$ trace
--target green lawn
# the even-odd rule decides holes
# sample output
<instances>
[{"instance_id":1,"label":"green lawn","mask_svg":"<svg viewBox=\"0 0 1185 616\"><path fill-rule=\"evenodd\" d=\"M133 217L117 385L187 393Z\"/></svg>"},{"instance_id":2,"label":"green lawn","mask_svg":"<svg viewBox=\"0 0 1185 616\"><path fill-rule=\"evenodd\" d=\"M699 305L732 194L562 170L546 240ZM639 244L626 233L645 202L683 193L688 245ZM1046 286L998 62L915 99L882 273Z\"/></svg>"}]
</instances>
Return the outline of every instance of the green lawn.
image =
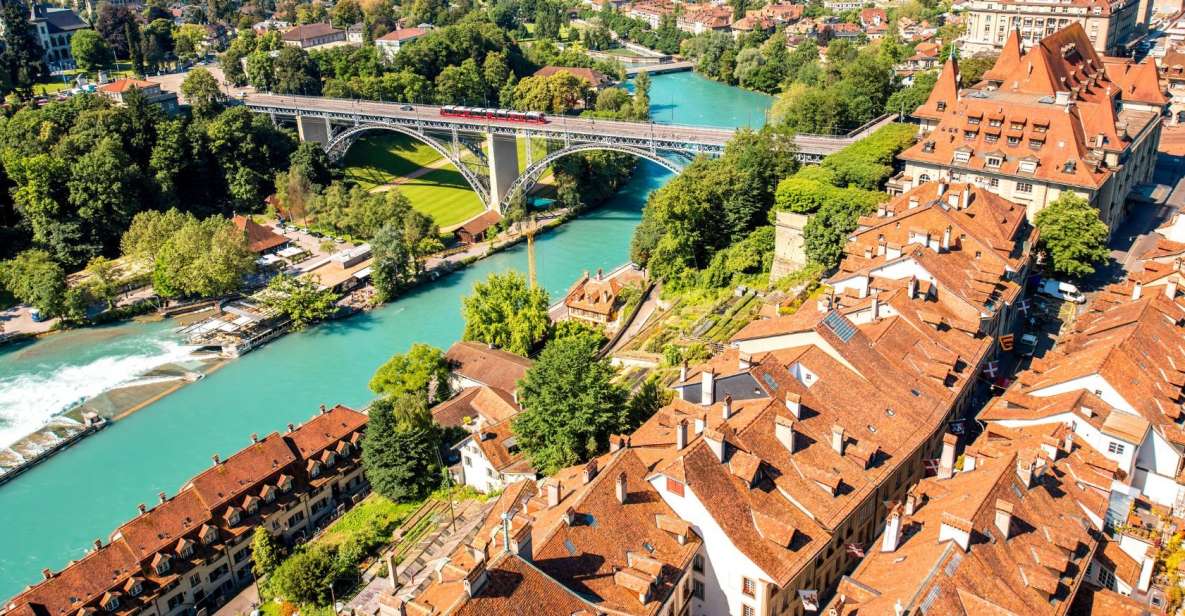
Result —
<instances>
[{"instance_id":1,"label":"green lawn","mask_svg":"<svg viewBox=\"0 0 1185 616\"><path fill-rule=\"evenodd\" d=\"M330 526L322 536L317 539L317 543L337 546L353 535L378 528L383 534L390 534L402 520L419 506L421 502L403 503L395 503L373 492L361 502L344 514Z\"/></svg>"},{"instance_id":2,"label":"green lawn","mask_svg":"<svg viewBox=\"0 0 1185 616\"><path fill-rule=\"evenodd\" d=\"M376 186L389 183L418 169L436 162L442 157L429 146L408 136L396 133L378 133L365 136L354 143L346 154L342 162L347 180L354 182L368 190Z\"/></svg>"},{"instance_id":3,"label":"green lawn","mask_svg":"<svg viewBox=\"0 0 1185 616\"><path fill-rule=\"evenodd\" d=\"M458 171L452 168L434 169L422 176L399 185L399 189L409 200L415 209L432 217L440 227L445 228L457 225L481 213L484 207L481 201Z\"/></svg>"},{"instance_id":4,"label":"green lawn","mask_svg":"<svg viewBox=\"0 0 1185 616\"><path fill-rule=\"evenodd\" d=\"M624 47L617 48L606 49L604 52L610 55L629 58L638 58L643 56L632 50Z\"/></svg>"},{"instance_id":5,"label":"green lawn","mask_svg":"<svg viewBox=\"0 0 1185 616\"><path fill-rule=\"evenodd\" d=\"M357 141L346 154L343 160L345 178L368 190L387 184L440 160L440 155L429 146L402 134L381 133L367 136ZM443 228L457 225L482 212L484 206L460 173L451 166L430 170L424 175L400 184L397 189L408 198L414 208L430 216Z\"/></svg>"}]
</instances>

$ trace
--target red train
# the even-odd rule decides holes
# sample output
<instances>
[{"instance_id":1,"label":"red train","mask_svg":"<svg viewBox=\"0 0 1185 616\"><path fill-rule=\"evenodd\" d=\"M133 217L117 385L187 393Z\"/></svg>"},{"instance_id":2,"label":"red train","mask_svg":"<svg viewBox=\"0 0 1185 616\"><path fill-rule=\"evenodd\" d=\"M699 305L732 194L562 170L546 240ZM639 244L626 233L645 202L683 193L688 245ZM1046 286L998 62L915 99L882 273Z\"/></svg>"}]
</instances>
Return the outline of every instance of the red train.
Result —
<instances>
[{"instance_id":1,"label":"red train","mask_svg":"<svg viewBox=\"0 0 1185 616\"><path fill-rule=\"evenodd\" d=\"M474 119L543 124L549 122L542 112L524 112L504 109L482 108L449 105L441 108L440 115L448 117L456 117Z\"/></svg>"}]
</instances>

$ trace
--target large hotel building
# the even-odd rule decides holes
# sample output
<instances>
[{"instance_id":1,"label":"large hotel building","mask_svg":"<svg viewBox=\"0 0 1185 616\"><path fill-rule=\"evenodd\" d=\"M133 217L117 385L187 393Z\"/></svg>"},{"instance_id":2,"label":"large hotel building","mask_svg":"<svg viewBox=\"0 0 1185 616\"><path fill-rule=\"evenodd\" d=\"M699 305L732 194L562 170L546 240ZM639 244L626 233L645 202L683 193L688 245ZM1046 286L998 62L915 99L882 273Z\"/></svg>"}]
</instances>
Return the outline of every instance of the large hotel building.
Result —
<instances>
[{"instance_id":1,"label":"large hotel building","mask_svg":"<svg viewBox=\"0 0 1185 616\"><path fill-rule=\"evenodd\" d=\"M960 40L960 50L970 54L985 52L993 53L1001 51L1012 32L1017 32L1025 45L1034 45L1047 36L1074 23L1081 25L1096 51L1101 54L1118 55L1137 39L1141 24L1146 23L1147 19L1145 3L1135 0L970 0L959 5L963 9L967 24L966 32Z\"/></svg>"}]
</instances>

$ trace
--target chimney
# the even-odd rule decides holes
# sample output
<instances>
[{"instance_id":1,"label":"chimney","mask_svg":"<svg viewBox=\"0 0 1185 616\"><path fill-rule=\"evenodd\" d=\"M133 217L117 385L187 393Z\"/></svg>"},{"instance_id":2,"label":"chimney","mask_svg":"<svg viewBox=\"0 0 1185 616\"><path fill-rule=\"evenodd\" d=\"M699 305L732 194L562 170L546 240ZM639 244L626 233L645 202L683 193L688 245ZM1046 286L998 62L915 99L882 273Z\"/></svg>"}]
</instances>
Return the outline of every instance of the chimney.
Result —
<instances>
[{"instance_id":1,"label":"chimney","mask_svg":"<svg viewBox=\"0 0 1185 616\"><path fill-rule=\"evenodd\" d=\"M960 209L966 209L969 205L970 190L968 187L964 187L960 194Z\"/></svg>"},{"instance_id":2,"label":"chimney","mask_svg":"<svg viewBox=\"0 0 1185 616\"><path fill-rule=\"evenodd\" d=\"M703 433L703 438L719 462L724 462L724 439L723 434L715 430L707 429Z\"/></svg>"},{"instance_id":3,"label":"chimney","mask_svg":"<svg viewBox=\"0 0 1185 616\"><path fill-rule=\"evenodd\" d=\"M216 454L212 455L213 466L218 466L221 462L220 457L217 453Z\"/></svg>"},{"instance_id":4,"label":"chimney","mask_svg":"<svg viewBox=\"0 0 1185 616\"><path fill-rule=\"evenodd\" d=\"M43 579L48 580L52 578L53 574L52 570L48 568L44 568L42 571Z\"/></svg>"},{"instance_id":5,"label":"chimney","mask_svg":"<svg viewBox=\"0 0 1185 616\"><path fill-rule=\"evenodd\" d=\"M911 277L909 281L908 286L907 294L910 299L916 298L917 294L918 286L918 282L916 277Z\"/></svg>"},{"instance_id":6,"label":"chimney","mask_svg":"<svg viewBox=\"0 0 1185 616\"><path fill-rule=\"evenodd\" d=\"M902 512L899 504L895 504L890 507L883 535L881 550L883 552L895 552L899 545L901 535L902 525L901 516Z\"/></svg>"},{"instance_id":7,"label":"chimney","mask_svg":"<svg viewBox=\"0 0 1185 616\"><path fill-rule=\"evenodd\" d=\"M258 443L259 441L258 433L252 433L251 436L252 443Z\"/></svg>"},{"instance_id":8,"label":"chimney","mask_svg":"<svg viewBox=\"0 0 1185 616\"><path fill-rule=\"evenodd\" d=\"M801 397L798 393L792 392L788 392L785 396L785 404L795 419L801 419L802 412L801 409Z\"/></svg>"},{"instance_id":9,"label":"chimney","mask_svg":"<svg viewBox=\"0 0 1185 616\"><path fill-rule=\"evenodd\" d=\"M975 470L977 463L977 457L970 447L964 451L964 458L962 468L962 472L969 472Z\"/></svg>"},{"instance_id":10,"label":"chimney","mask_svg":"<svg viewBox=\"0 0 1185 616\"><path fill-rule=\"evenodd\" d=\"M871 318L875 320L879 319L879 312L880 308L879 301L878 297L874 295L871 299Z\"/></svg>"},{"instance_id":11,"label":"chimney","mask_svg":"<svg viewBox=\"0 0 1185 616\"><path fill-rule=\"evenodd\" d=\"M694 426L695 434L700 434L704 431L705 427L705 418L701 416L694 419Z\"/></svg>"},{"instance_id":12,"label":"chimney","mask_svg":"<svg viewBox=\"0 0 1185 616\"><path fill-rule=\"evenodd\" d=\"M680 383L685 382L687 379L688 366L686 361L682 361L680 368Z\"/></svg>"},{"instance_id":13,"label":"chimney","mask_svg":"<svg viewBox=\"0 0 1185 616\"><path fill-rule=\"evenodd\" d=\"M688 425L686 419L680 419L680 420L676 427L676 449L681 451L687 446L688 438Z\"/></svg>"},{"instance_id":14,"label":"chimney","mask_svg":"<svg viewBox=\"0 0 1185 616\"><path fill-rule=\"evenodd\" d=\"M1013 504L1002 499L997 499L995 509L995 515L994 520L995 526L1001 535L1001 540L1007 541L1010 536L1011 525L1013 510Z\"/></svg>"},{"instance_id":15,"label":"chimney","mask_svg":"<svg viewBox=\"0 0 1185 616\"><path fill-rule=\"evenodd\" d=\"M609 439L609 450L611 453L617 451L625 446L625 442L626 438L624 435L611 435Z\"/></svg>"},{"instance_id":16,"label":"chimney","mask_svg":"<svg viewBox=\"0 0 1185 616\"><path fill-rule=\"evenodd\" d=\"M320 414L325 414L327 413L327 409L325 404L321 404L319 408L320 412Z\"/></svg>"},{"instance_id":17,"label":"chimney","mask_svg":"<svg viewBox=\"0 0 1185 616\"><path fill-rule=\"evenodd\" d=\"M584 467L582 474L582 483L587 484L592 481L592 479L596 477L598 470L596 459L591 459Z\"/></svg>"},{"instance_id":18,"label":"chimney","mask_svg":"<svg viewBox=\"0 0 1185 616\"><path fill-rule=\"evenodd\" d=\"M831 432L831 440L833 449L838 454L842 456L844 452L845 435L844 428L838 424L833 424Z\"/></svg>"},{"instance_id":19,"label":"chimney","mask_svg":"<svg viewBox=\"0 0 1185 616\"><path fill-rule=\"evenodd\" d=\"M1041 448L1042 450L1050 460L1056 460L1058 457L1058 442L1053 436L1047 435L1042 438Z\"/></svg>"},{"instance_id":20,"label":"chimney","mask_svg":"<svg viewBox=\"0 0 1185 616\"><path fill-rule=\"evenodd\" d=\"M93 542L93 547L96 551L102 548L102 540L100 539L95 539Z\"/></svg>"},{"instance_id":21,"label":"chimney","mask_svg":"<svg viewBox=\"0 0 1185 616\"><path fill-rule=\"evenodd\" d=\"M730 419L732 415L732 399L730 395L726 395L722 405L722 418L726 420Z\"/></svg>"},{"instance_id":22,"label":"chimney","mask_svg":"<svg viewBox=\"0 0 1185 616\"><path fill-rule=\"evenodd\" d=\"M140 514L144 514L147 512L147 508L145 504L144 503L140 503L137 507Z\"/></svg>"},{"instance_id":23,"label":"chimney","mask_svg":"<svg viewBox=\"0 0 1185 616\"><path fill-rule=\"evenodd\" d=\"M1164 288L1165 296L1171 300L1175 298L1177 291L1177 281L1171 280L1165 284Z\"/></svg>"},{"instance_id":24,"label":"chimney","mask_svg":"<svg viewBox=\"0 0 1185 616\"><path fill-rule=\"evenodd\" d=\"M158 497L159 503L163 504L164 503L168 501L166 493L162 491L158 493Z\"/></svg>"},{"instance_id":25,"label":"chimney","mask_svg":"<svg viewBox=\"0 0 1185 616\"><path fill-rule=\"evenodd\" d=\"M714 401L714 384L715 376L714 371L710 366L701 373L701 405L711 405Z\"/></svg>"},{"instance_id":26,"label":"chimney","mask_svg":"<svg viewBox=\"0 0 1185 616\"><path fill-rule=\"evenodd\" d=\"M912 516L916 511L918 503L918 496L916 486L907 491L904 508L905 515Z\"/></svg>"},{"instance_id":27,"label":"chimney","mask_svg":"<svg viewBox=\"0 0 1185 616\"><path fill-rule=\"evenodd\" d=\"M1133 288L1131 296L1131 300L1135 301L1140 299L1142 292L1142 284L1139 282L1134 282Z\"/></svg>"},{"instance_id":28,"label":"chimney","mask_svg":"<svg viewBox=\"0 0 1185 616\"><path fill-rule=\"evenodd\" d=\"M598 268L597 273L597 280L599 281L603 279L603 268Z\"/></svg>"},{"instance_id":29,"label":"chimney","mask_svg":"<svg viewBox=\"0 0 1185 616\"><path fill-rule=\"evenodd\" d=\"M941 197L946 194L947 187L947 183L944 177L943 179L939 179L937 186L937 196Z\"/></svg>"},{"instance_id":30,"label":"chimney","mask_svg":"<svg viewBox=\"0 0 1185 616\"><path fill-rule=\"evenodd\" d=\"M290 433L294 432L295 428L294 424L290 423L287 424L287 429L289 433Z\"/></svg>"},{"instance_id":31,"label":"chimney","mask_svg":"<svg viewBox=\"0 0 1185 616\"><path fill-rule=\"evenodd\" d=\"M795 447L794 420L779 415L775 417L775 439L790 453L794 453Z\"/></svg>"},{"instance_id":32,"label":"chimney","mask_svg":"<svg viewBox=\"0 0 1185 616\"><path fill-rule=\"evenodd\" d=\"M628 495L627 488L627 477L625 472L623 471L618 476L616 480L616 493L617 499L621 504L625 504Z\"/></svg>"},{"instance_id":33,"label":"chimney","mask_svg":"<svg viewBox=\"0 0 1185 616\"><path fill-rule=\"evenodd\" d=\"M908 203L908 209L913 209L919 206L919 199L915 196L910 196ZM940 189L942 188L942 184L939 184Z\"/></svg>"},{"instance_id":34,"label":"chimney","mask_svg":"<svg viewBox=\"0 0 1185 616\"><path fill-rule=\"evenodd\" d=\"M943 234L942 245L942 249L947 252L950 249L952 232L952 226L948 225L945 229Z\"/></svg>"},{"instance_id":35,"label":"chimney","mask_svg":"<svg viewBox=\"0 0 1185 616\"><path fill-rule=\"evenodd\" d=\"M954 209L958 209L960 200L960 195L952 193L947 196L947 203L949 207Z\"/></svg>"},{"instance_id":36,"label":"chimney","mask_svg":"<svg viewBox=\"0 0 1185 616\"><path fill-rule=\"evenodd\" d=\"M546 482L545 488L548 508L553 508L558 506L561 501L561 485L558 481L553 479L553 480Z\"/></svg>"},{"instance_id":37,"label":"chimney","mask_svg":"<svg viewBox=\"0 0 1185 616\"><path fill-rule=\"evenodd\" d=\"M948 540L952 540L957 544L965 551L969 550L970 540L970 522L950 513L943 513L941 520L941 526L939 531L938 542L942 543Z\"/></svg>"},{"instance_id":38,"label":"chimney","mask_svg":"<svg viewBox=\"0 0 1185 616\"><path fill-rule=\"evenodd\" d=\"M1074 433L1071 431L1067 431L1063 442L1063 446L1068 455L1072 454L1073 450Z\"/></svg>"},{"instance_id":39,"label":"chimney","mask_svg":"<svg viewBox=\"0 0 1185 616\"><path fill-rule=\"evenodd\" d=\"M953 476L955 456L955 450L957 442L957 437L953 434L944 434L941 455L939 462L938 479L948 479Z\"/></svg>"},{"instance_id":40,"label":"chimney","mask_svg":"<svg viewBox=\"0 0 1185 616\"><path fill-rule=\"evenodd\" d=\"M742 371L750 368L752 364L752 358L750 354L741 351L738 355L738 370Z\"/></svg>"},{"instance_id":41,"label":"chimney","mask_svg":"<svg viewBox=\"0 0 1185 616\"><path fill-rule=\"evenodd\" d=\"M894 602L894 612L895 616L903 616L905 612L904 606L899 599Z\"/></svg>"},{"instance_id":42,"label":"chimney","mask_svg":"<svg viewBox=\"0 0 1185 616\"><path fill-rule=\"evenodd\" d=\"M1149 590L1155 562L1154 557L1149 554L1144 556L1142 563L1137 585L1138 590L1145 593Z\"/></svg>"}]
</instances>

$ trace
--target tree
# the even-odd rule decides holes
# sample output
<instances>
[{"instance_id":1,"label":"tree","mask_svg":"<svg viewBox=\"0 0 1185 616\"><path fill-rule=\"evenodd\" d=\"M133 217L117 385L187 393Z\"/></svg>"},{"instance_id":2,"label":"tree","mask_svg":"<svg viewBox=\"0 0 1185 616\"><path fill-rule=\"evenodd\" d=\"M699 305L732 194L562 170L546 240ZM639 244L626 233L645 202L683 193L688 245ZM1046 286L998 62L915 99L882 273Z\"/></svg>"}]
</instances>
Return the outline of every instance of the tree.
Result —
<instances>
[{"instance_id":1,"label":"tree","mask_svg":"<svg viewBox=\"0 0 1185 616\"><path fill-rule=\"evenodd\" d=\"M391 301L415 282L414 253L403 235L401 225L395 222L390 222L382 227L371 242L374 259L372 266L372 279L380 301Z\"/></svg>"},{"instance_id":2,"label":"tree","mask_svg":"<svg viewBox=\"0 0 1185 616\"><path fill-rule=\"evenodd\" d=\"M329 186L332 176L329 159L324 149L314 142L306 141L300 143L291 157L291 169L297 172L307 180L309 184L321 187Z\"/></svg>"},{"instance_id":3,"label":"tree","mask_svg":"<svg viewBox=\"0 0 1185 616\"><path fill-rule=\"evenodd\" d=\"M373 489L384 497L397 502L421 497L440 484L441 474L439 463L439 430L433 422L424 400L414 396L405 396L395 399L386 396L377 400L371 406L367 429L363 442L363 467Z\"/></svg>"},{"instance_id":4,"label":"tree","mask_svg":"<svg viewBox=\"0 0 1185 616\"><path fill-rule=\"evenodd\" d=\"M335 28L344 29L363 21L363 13L358 0L339 0L329 12L331 23Z\"/></svg>"},{"instance_id":5,"label":"tree","mask_svg":"<svg viewBox=\"0 0 1185 616\"><path fill-rule=\"evenodd\" d=\"M215 116L221 109L225 96L214 77L207 69L199 67L191 70L182 83L181 90L184 97L197 116L206 118Z\"/></svg>"},{"instance_id":6,"label":"tree","mask_svg":"<svg viewBox=\"0 0 1185 616\"><path fill-rule=\"evenodd\" d=\"M406 354L396 354L376 370L369 383L369 388L377 394L397 398L407 395L414 395L430 403L450 397L449 385L450 369L443 352L439 349L423 343L415 343Z\"/></svg>"},{"instance_id":7,"label":"tree","mask_svg":"<svg viewBox=\"0 0 1185 616\"><path fill-rule=\"evenodd\" d=\"M95 242L113 248L134 216L143 205L142 192L143 176L124 148L114 136L103 139L95 148L76 159L70 169L70 176L67 182L68 200L86 226Z\"/></svg>"},{"instance_id":8,"label":"tree","mask_svg":"<svg viewBox=\"0 0 1185 616\"><path fill-rule=\"evenodd\" d=\"M114 56L110 47L96 31L87 29L76 32L71 38L71 52L79 68L89 74L93 74L97 71L107 69L114 65Z\"/></svg>"},{"instance_id":9,"label":"tree","mask_svg":"<svg viewBox=\"0 0 1185 616\"><path fill-rule=\"evenodd\" d=\"M134 19L125 22L125 37L127 44L129 59L132 66L133 74L137 76L144 76L143 47L138 22Z\"/></svg>"},{"instance_id":10,"label":"tree","mask_svg":"<svg viewBox=\"0 0 1185 616\"><path fill-rule=\"evenodd\" d=\"M186 61L192 60L196 58L201 50L206 37L206 31L203 26L196 24L183 24L175 29L173 33L174 50L179 59Z\"/></svg>"},{"instance_id":11,"label":"tree","mask_svg":"<svg viewBox=\"0 0 1185 616\"><path fill-rule=\"evenodd\" d=\"M28 18L30 13L27 4L22 0L11 0L0 5L0 23L4 25L3 44L4 50L0 58L0 63L18 96L23 99L32 98L33 86L46 75L47 71L43 58L43 51Z\"/></svg>"},{"instance_id":12,"label":"tree","mask_svg":"<svg viewBox=\"0 0 1185 616\"><path fill-rule=\"evenodd\" d=\"M321 94L321 84L318 66L309 56L305 50L292 46L285 46L275 58L273 65L274 79L273 90L279 94L317 95Z\"/></svg>"},{"instance_id":13,"label":"tree","mask_svg":"<svg viewBox=\"0 0 1185 616\"><path fill-rule=\"evenodd\" d=\"M1082 197L1069 191L1063 191L1059 197L1036 214L1035 225L1039 232L1040 248L1049 254L1052 271L1074 277L1086 276L1094 273L1096 264L1106 261L1109 255L1107 244L1109 229L1099 216L1098 210Z\"/></svg>"},{"instance_id":14,"label":"tree","mask_svg":"<svg viewBox=\"0 0 1185 616\"><path fill-rule=\"evenodd\" d=\"M97 19L94 24L95 29L112 48L117 58L130 59L130 54L129 42L127 34L129 25L137 19L134 13L127 5L117 5L107 2L99 4Z\"/></svg>"},{"instance_id":15,"label":"tree","mask_svg":"<svg viewBox=\"0 0 1185 616\"><path fill-rule=\"evenodd\" d=\"M90 292L96 300L103 301L109 310L114 307L114 301L118 294L118 274L115 262L103 256L99 256L92 259L85 268L90 277L87 282Z\"/></svg>"},{"instance_id":16,"label":"tree","mask_svg":"<svg viewBox=\"0 0 1185 616\"><path fill-rule=\"evenodd\" d=\"M436 102L444 104L481 105L486 103L486 87L476 63L471 57L459 65L451 65L446 67L440 72L435 81Z\"/></svg>"},{"instance_id":17,"label":"tree","mask_svg":"<svg viewBox=\"0 0 1185 616\"><path fill-rule=\"evenodd\" d=\"M121 253L125 256L149 260L154 260L161 247L167 242L173 233L188 223L197 221L192 214L182 213L176 209L171 209L165 212L150 210L136 214L127 230L123 235L120 243Z\"/></svg>"},{"instance_id":18,"label":"tree","mask_svg":"<svg viewBox=\"0 0 1185 616\"><path fill-rule=\"evenodd\" d=\"M252 540L253 571L256 577L262 577L270 574L283 562L279 543L275 538L262 524L255 528Z\"/></svg>"},{"instance_id":19,"label":"tree","mask_svg":"<svg viewBox=\"0 0 1185 616\"><path fill-rule=\"evenodd\" d=\"M300 547L295 553L276 567L269 579L269 586L277 595L294 602L319 606L327 605L331 599L330 587L336 576L336 560L333 548L321 543Z\"/></svg>"},{"instance_id":20,"label":"tree","mask_svg":"<svg viewBox=\"0 0 1185 616\"><path fill-rule=\"evenodd\" d=\"M522 274L515 271L509 271L504 273L492 273L485 282L476 282L472 293L463 299L462 312L466 322L463 336L464 340L477 340L522 355L527 355L547 334L550 323L548 315L548 295L543 289L530 288Z\"/></svg>"},{"instance_id":21,"label":"tree","mask_svg":"<svg viewBox=\"0 0 1185 616\"><path fill-rule=\"evenodd\" d=\"M564 114L586 101L590 91L590 85L582 78L577 77L566 71L560 71L546 77L534 76L523 79L514 88L512 97L514 108L521 110L540 111L547 113Z\"/></svg>"},{"instance_id":22,"label":"tree","mask_svg":"<svg viewBox=\"0 0 1185 616\"><path fill-rule=\"evenodd\" d=\"M0 262L0 283L17 299L38 309L44 316L55 316L62 310L66 289L66 278L64 270L54 261L47 252L40 250L27 250L8 261Z\"/></svg>"},{"instance_id":23,"label":"tree","mask_svg":"<svg viewBox=\"0 0 1185 616\"><path fill-rule=\"evenodd\" d=\"M545 474L551 474L562 468L584 460L596 454L611 434L627 427L625 409L626 391L613 381L617 370L605 359L596 359L599 349L594 340L586 336L570 336L550 341L520 383L518 399L524 410L513 419L513 429L518 438L518 443L536 469Z\"/></svg>"},{"instance_id":24,"label":"tree","mask_svg":"<svg viewBox=\"0 0 1185 616\"><path fill-rule=\"evenodd\" d=\"M279 274L270 280L266 288L260 295L263 305L289 318L294 329L300 330L312 323L330 317L336 310L336 294L330 289L321 289L317 278L296 277L285 274Z\"/></svg>"},{"instance_id":25,"label":"tree","mask_svg":"<svg viewBox=\"0 0 1185 616\"><path fill-rule=\"evenodd\" d=\"M248 250L244 234L226 219L219 217L212 217L202 221L189 219L161 245L154 260L153 282L156 292L165 297L183 297L188 296L211 297L223 295L241 288L244 276L254 269L255 255Z\"/></svg>"}]
</instances>

